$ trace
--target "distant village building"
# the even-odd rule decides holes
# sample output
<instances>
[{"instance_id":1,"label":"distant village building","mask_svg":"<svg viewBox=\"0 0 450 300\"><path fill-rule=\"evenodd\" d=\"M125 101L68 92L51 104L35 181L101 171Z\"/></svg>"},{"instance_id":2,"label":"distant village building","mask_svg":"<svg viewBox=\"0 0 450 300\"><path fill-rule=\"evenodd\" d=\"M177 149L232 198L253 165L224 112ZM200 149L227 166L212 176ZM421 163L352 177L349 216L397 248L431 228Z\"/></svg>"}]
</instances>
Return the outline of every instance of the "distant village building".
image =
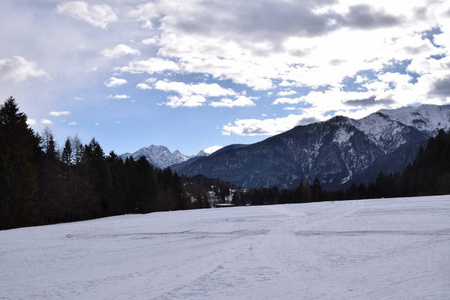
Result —
<instances>
[{"instance_id":1,"label":"distant village building","mask_svg":"<svg viewBox=\"0 0 450 300\"><path fill-rule=\"evenodd\" d=\"M229 195L224 197L224 199L220 199L219 195L220 191L215 192L216 189L213 185L208 193L208 200L212 208L213 207L225 207L234 206L233 201L233 197L236 191L236 189L229 189Z\"/></svg>"}]
</instances>

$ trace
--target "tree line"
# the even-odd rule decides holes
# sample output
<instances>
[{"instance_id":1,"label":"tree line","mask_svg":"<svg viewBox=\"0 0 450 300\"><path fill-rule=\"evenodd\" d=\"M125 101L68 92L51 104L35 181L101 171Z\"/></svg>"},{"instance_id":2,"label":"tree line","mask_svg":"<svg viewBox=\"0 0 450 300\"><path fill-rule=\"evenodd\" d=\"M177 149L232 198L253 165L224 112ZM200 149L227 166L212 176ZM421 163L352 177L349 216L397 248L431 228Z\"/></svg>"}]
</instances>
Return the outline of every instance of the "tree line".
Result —
<instances>
[{"instance_id":1,"label":"tree line","mask_svg":"<svg viewBox=\"0 0 450 300\"><path fill-rule=\"evenodd\" d=\"M106 156L98 141L94 138L87 144L83 144L77 136L67 138L61 150L59 150L51 130L47 128L39 135L32 130L27 123L27 116L20 111L14 98L10 97L0 107L0 230L18 227L84 220L122 214L137 213L210 207L210 196L212 192L220 202L230 195L230 189L235 190L232 202L236 205L257 205L364 199L388 197L402 197L446 194L450 194L450 133L440 130L436 137L430 139L426 147L420 149L414 162L408 165L403 172L386 174L380 173L376 180L367 185L354 183L346 190L331 191L323 189L318 178L312 183L302 180L295 190L280 190L276 188L262 188L242 189L217 179L206 178L200 175L192 177L177 174L169 168L163 169L155 168L143 157L135 161L132 157L123 160L112 151Z\"/></svg>"},{"instance_id":2,"label":"tree line","mask_svg":"<svg viewBox=\"0 0 450 300\"><path fill-rule=\"evenodd\" d=\"M375 181L371 182L367 185L354 183L346 190L341 190L329 191L322 188L319 180L316 178L312 184L304 179L295 190L282 190L280 191L276 188L255 188L242 191L237 193L233 199L234 204L239 205L256 205L312 202L325 201L348 200L405 197L450 194L450 134L441 129L435 137L429 139L426 148L420 147L417 155L414 161L405 168L402 172L398 172L386 174L380 172Z\"/></svg>"},{"instance_id":3,"label":"tree line","mask_svg":"<svg viewBox=\"0 0 450 300\"><path fill-rule=\"evenodd\" d=\"M112 151L106 156L98 141L94 138L85 146L77 136L67 138L60 152L51 131L48 127L39 135L32 130L27 123L27 116L20 111L14 98L9 97L0 108L0 229L84 220L121 214L138 213L208 207L207 194L209 185L218 185L218 180L209 180L199 177L192 179L179 175L168 168L163 170L152 166L144 157L135 161L131 156L124 161Z\"/></svg>"}]
</instances>

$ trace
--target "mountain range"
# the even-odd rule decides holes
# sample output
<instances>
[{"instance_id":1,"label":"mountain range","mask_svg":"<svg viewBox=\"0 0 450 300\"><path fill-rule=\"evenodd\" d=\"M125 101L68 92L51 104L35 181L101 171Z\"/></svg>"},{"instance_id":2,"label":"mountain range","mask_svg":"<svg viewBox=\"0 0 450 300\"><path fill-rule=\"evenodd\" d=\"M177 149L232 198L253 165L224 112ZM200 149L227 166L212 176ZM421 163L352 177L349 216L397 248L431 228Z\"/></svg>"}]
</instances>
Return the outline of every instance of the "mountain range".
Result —
<instances>
[{"instance_id":1,"label":"mountain range","mask_svg":"<svg viewBox=\"0 0 450 300\"><path fill-rule=\"evenodd\" d=\"M173 165L181 163L195 157L202 157L208 155L204 151L200 151L196 156L188 156L181 153L180 151L176 150L172 153L167 147L163 146L152 145L142 148L138 150L133 153L125 153L119 156L124 160L132 156L134 160L138 160L142 156L146 158L152 165L158 168L164 169Z\"/></svg>"},{"instance_id":2,"label":"mountain range","mask_svg":"<svg viewBox=\"0 0 450 300\"><path fill-rule=\"evenodd\" d=\"M424 105L417 107L407 107L391 110L384 109L358 120L340 116L334 117L326 121L295 127L288 131L254 144L246 145L229 145L207 156L190 158L170 167L179 173L192 176L198 174L227 181L243 187L264 187L295 188L302 180L306 179L311 182L317 177L325 188L339 188L354 182L372 181L380 171L386 172L399 171L415 158L419 147L426 144L427 139L437 134L440 129L450 130L450 105L439 106L435 105Z\"/></svg>"}]
</instances>

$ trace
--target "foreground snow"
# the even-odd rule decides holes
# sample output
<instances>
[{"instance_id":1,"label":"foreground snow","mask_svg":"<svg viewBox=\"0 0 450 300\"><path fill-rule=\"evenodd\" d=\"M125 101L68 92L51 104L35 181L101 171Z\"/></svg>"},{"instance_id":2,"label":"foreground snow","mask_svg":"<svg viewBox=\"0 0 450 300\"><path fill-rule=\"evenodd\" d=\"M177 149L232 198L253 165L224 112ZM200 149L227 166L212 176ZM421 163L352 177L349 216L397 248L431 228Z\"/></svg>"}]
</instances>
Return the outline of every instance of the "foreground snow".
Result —
<instances>
[{"instance_id":1,"label":"foreground snow","mask_svg":"<svg viewBox=\"0 0 450 300\"><path fill-rule=\"evenodd\" d=\"M0 299L450 299L450 196L358 201L198 210L121 216L76 223L0 231Z\"/></svg>"}]
</instances>

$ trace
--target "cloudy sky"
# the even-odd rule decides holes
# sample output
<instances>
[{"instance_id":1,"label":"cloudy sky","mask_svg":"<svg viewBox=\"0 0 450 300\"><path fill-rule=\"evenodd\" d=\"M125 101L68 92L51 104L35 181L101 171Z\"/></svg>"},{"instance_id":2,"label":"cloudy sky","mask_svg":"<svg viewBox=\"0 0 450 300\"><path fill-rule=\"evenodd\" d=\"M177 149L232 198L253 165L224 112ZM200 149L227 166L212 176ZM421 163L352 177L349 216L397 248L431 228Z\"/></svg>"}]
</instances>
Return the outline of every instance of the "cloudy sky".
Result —
<instances>
[{"instance_id":1,"label":"cloudy sky","mask_svg":"<svg viewBox=\"0 0 450 300\"><path fill-rule=\"evenodd\" d=\"M105 0L95 1L27 0L1 0L0 5L0 100L14 96L35 130L39 133L48 125L61 145L68 136L78 135L85 144L95 136L107 153L112 150L119 154L153 144L164 145L190 155L215 145L223 146L235 143L253 143L287 130L295 126L328 119L338 114L359 119L379 109L424 104L445 104L450 102L450 1L441 0L375 1L329 0L258 0L252 1L230 0Z\"/></svg>"}]
</instances>

